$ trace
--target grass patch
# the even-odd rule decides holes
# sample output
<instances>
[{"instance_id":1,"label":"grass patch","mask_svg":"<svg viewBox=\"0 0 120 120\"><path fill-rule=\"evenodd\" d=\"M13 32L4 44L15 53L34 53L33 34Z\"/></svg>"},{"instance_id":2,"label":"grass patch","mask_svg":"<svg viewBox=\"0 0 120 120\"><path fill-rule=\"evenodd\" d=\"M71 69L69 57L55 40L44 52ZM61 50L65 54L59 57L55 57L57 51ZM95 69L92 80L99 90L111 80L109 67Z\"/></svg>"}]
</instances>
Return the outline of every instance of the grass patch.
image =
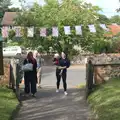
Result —
<instances>
[{"instance_id":1,"label":"grass patch","mask_svg":"<svg viewBox=\"0 0 120 120\"><path fill-rule=\"evenodd\" d=\"M0 120L9 120L11 116L13 111L15 110L17 105L18 105L18 101L15 95L12 91L12 90L9 89L5 87L0 87Z\"/></svg>"},{"instance_id":2,"label":"grass patch","mask_svg":"<svg viewBox=\"0 0 120 120\"><path fill-rule=\"evenodd\" d=\"M120 80L114 79L109 81L105 84L98 87L98 89L96 89L94 93L91 94L88 98L88 102L89 102L92 109L93 110L94 118L90 119L93 120L120 120Z\"/></svg>"},{"instance_id":3,"label":"grass patch","mask_svg":"<svg viewBox=\"0 0 120 120\"><path fill-rule=\"evenodd\" d=\"M76 86L77 88L82 89L80 88L85 88L86 85L84 84L80 84Z\"/></svg>"}]
</instances>

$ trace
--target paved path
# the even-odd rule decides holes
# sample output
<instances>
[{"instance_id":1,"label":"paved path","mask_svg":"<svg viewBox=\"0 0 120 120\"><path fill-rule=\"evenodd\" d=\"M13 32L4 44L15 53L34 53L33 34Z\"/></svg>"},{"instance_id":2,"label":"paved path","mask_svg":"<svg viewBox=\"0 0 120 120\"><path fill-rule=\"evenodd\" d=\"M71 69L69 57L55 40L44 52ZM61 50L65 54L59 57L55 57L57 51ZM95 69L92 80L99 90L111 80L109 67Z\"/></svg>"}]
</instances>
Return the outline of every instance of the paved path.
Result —
<instances>
[{"instance_id":1,"label":"paved path","mask_svg":"<svg viewBox=\"0 0 120 120\"><path fill-rule=\"evenodd\" d=\"M37 98L33 98L31 97L23 100L23 105L16 119L14 120L88 120L89 113L88 106L84 98L85 92L84 94L84 89L79 90L79 89L76 88L77 85L81 83L81 84L85 83L85 70L83 67L78 69L76 69L72 68L68 70L68 76L67 80L68 84L68 96L65 96L63 93L62 85L61 83L61 88L59 93L56 93L55 90L55 85L56 81L55 80L55 76L54 69L52 70L51 71L49 67L47 67L48 72L47 73L49 74L43 74L42 80L42 84L43 88L39 90L37 94ZM46 69L45 67L44 70Z\"/></svg>"}]
</instances>

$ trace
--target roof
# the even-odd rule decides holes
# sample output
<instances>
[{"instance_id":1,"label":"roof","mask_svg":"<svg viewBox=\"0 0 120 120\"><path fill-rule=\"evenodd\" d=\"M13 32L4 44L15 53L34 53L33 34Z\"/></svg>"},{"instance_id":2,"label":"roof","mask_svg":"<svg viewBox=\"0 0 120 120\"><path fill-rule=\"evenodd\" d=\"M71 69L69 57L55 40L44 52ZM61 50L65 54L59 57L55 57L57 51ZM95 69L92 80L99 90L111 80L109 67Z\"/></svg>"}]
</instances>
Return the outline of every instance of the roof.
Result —
<instances>
[{"instance_id":1,"label":"roof","mask_svg":"<svg viewBox=\"0 0 120 120\"><path fill-rule=\"evenodd\" d=\"M118 24L114 25L108 25L109 29L110 27L110 31L111 31L113 36L117 35L120 31L120 25L116 25Z\"/></svg>"},{"instance_id":2,"label":"roof","mask_svg":"<svg viewBox=\"0 0 120 120\"><path fill-rule=\"evenodd\" d=\"M5 12L3 19L1 24L7 26L9 26L14 25L14 20L17 14L16 12Z\"/></svg>"}]
</instances>

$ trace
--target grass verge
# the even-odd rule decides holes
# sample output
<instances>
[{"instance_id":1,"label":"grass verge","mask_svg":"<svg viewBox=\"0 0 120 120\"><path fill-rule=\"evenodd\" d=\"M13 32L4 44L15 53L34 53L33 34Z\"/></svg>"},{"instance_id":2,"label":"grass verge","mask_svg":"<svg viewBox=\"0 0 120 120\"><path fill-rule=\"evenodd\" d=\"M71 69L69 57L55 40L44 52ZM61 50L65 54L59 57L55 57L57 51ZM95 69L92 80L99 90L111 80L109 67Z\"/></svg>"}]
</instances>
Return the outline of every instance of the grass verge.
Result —
<instances>
[{"instance_id":1,"label":"grass verge","mask_svg":"<svg viewBox=\"0 0 120 120\"><path fill-rule=\"evenodd\" d=\"M92 109L94 118L90 119L93 120L120 120L120 80L116 79L108 81L106 84L100 86L96 89L94 93L93 93L89 96L88 101L89 102Z\"/></svg>"},{"instance_id":2,"label":"grass verge","mask_svg":"<svg viewBox=\"0 0 120 120\"><path fill-rule=\"evenodd\" d=\"M19 103L15 95L12 90L9 89L5 87L0 87L0 120L9 120L12 114L12 113L16 108L16 107Z\"/></svg>"}]
</instances>

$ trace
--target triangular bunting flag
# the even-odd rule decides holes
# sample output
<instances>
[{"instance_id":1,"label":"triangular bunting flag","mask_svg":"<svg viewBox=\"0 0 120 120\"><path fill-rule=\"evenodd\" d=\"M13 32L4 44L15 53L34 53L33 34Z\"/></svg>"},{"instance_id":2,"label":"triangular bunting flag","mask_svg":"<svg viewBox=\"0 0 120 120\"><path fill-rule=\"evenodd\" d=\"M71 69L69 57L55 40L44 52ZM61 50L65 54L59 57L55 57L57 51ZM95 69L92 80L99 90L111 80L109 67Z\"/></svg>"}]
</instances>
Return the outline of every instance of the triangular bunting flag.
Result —
<instances>
[{"instance_id":1,"label":"triangular bunting flag","mask_svg":"<svg viewBox=\"0 0 120 120\"><path fill-rule=\"evenodd\" d=\"M70 35L71 33L70 26L64 26L64 31L66 35Z\"/></svg>"},{"instance_id":2,"label":"triangular bunting flag","mask_svg":"<svg viewBox=\"0 0 120 120\"><path fill-rule=\"evenodd\" d=\"M107 25L104 24L100 24L100 27L105 30L108 31L110 30L105 26Z\"/></svg>"},{"instance_id":3,"label":"triangular bunting flag","mask_svg":"<svg viewBox=\"0 0 120 120\"><path fill-rule=\"evenodd\" d=\"M52 30L52 36L54 37L58 37L59 33L58 32L58 27L53 27Z\"/></svg>"},{"instance_id":4,"label":"triangular bunting flag","mask_svg":"<svg viewBox=\"0 0 120 120\"><path fill-rule=\"evenodd\" d=\"M21 37L22 36L21 31L21 27L19 26L15 26L14 28L16 35L16 37Z\"/></svg>"},{"instance_id":5,"label":"triangular bunting flag","mask_svg":"<svg viewBox=\"0 0 120 120\"><path fill-rule=\"evenodd\" d=\"M75 26L76 34L77 35L82 35L82 26Z\"/></svg>"},{"instance_id":6,"label":"triangular bunting flag","mask_svg":"<svg viewBox=\"0 0 120 120\"><path fill-rule=\"evenodd\" d=\"M3 38L7 38L9 33L9 28L5 26L3 27L2 28L2 36Z\"/></svg>"},{"instance_id":7,"label":"triangular bunting flag","mask_svg":"<svg viewBox=\"0 0 120 120\"><path fill-rule=\"evenodd\" d=\"M88 25L90 32L95 33L96 31L95 26L93 25Z\"/></svg>"},{"instance_id":8,"label":"triangular bunting flag","mask_svg":"<svg viewBox=\"0 0 120 120\"><path fill-rule=\"evenodd\" d=\"M47 31L46 33L46 28L41 28L40 31L40 36L42 37L46 37Z\"/></svg>"},{"instance_id":9,"label":"triangular bunting flag","mask_svg":"<svg viewBox=\"0 0 120 120\"><path fill-rule=\"evenodd\" d=\"M29 31L26 32L28 32L27 36L29 37L33 37L34 35L34 27L30 27L26 29Z\"/></svg>"}]
</instances>

